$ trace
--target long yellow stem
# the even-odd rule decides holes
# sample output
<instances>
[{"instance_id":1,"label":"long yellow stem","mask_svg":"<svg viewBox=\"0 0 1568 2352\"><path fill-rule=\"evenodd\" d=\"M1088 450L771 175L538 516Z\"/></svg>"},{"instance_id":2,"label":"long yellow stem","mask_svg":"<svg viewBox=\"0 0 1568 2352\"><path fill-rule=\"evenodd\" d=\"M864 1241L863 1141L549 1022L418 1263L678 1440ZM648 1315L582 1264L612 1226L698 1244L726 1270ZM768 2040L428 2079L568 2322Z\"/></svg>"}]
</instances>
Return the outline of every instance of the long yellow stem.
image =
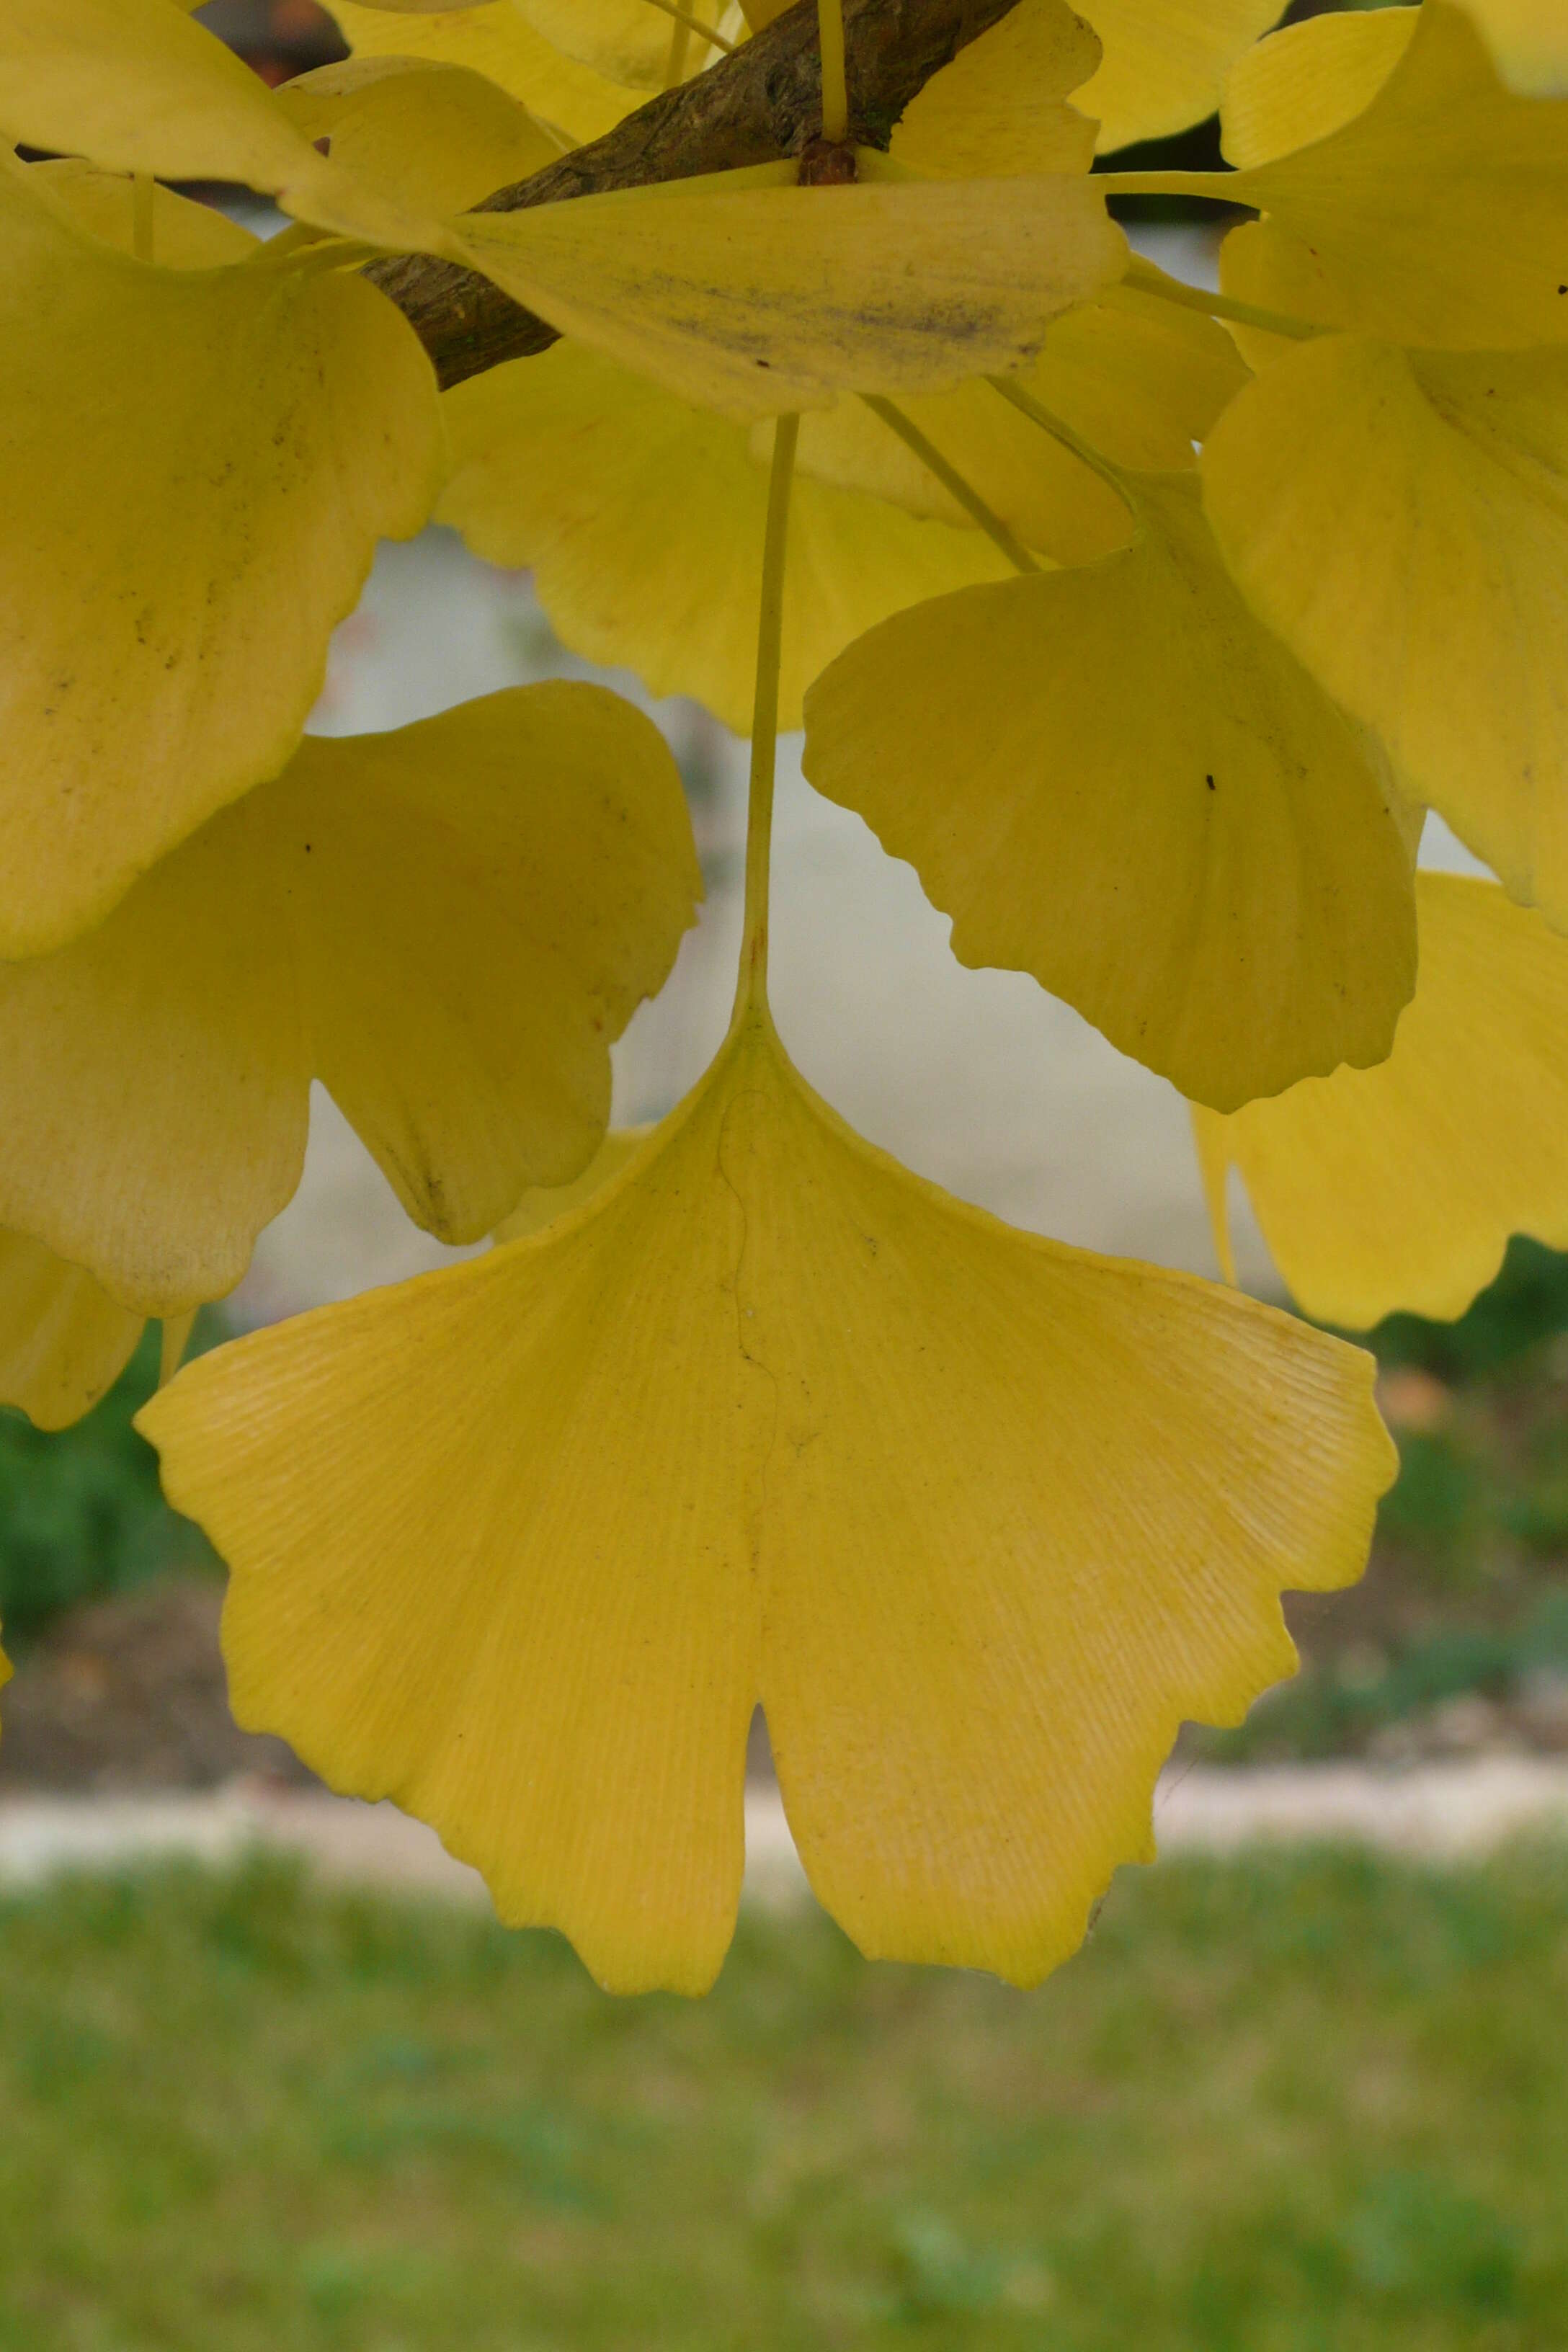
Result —
<instances>
[{"instance_id":1,"label":"long yellow stem","mask_svg":"<svg viewBox=\"0 0 1568 2352\"><path fill-rule=\"evenodd\" d=\"M736 44L689 9L678 4L678 0L647 0L653 5L694 34L710 46L727 54L734 53Z\"/></svg>"},{"instance_id":2,"label":"long yellow stem","mask_svg":"<svg viewBox=\"0 0 1568 2352\"><path fill-rule=\"evenodd\" d=\"M689 26L681 15L677 16L672 26L670 45L664 75L663 87L667 90L676 88L685 79L688 51L689 44Z\"/></svg>"},{"instance_id":3,"label":"long yellow stem","mask_svg":"<svg viewBox=\"0 0 1568 2352\"><path fill-rule=\"evenodd\" d=\"M842 0L818 0L818 16L822 100L822 136L830 142L842 143L847 140L848 120L845 32Z\"/></svg>"},{"instance_id":4,"label":"long yellow stem","mask_svg":"<svg viewBox=\"0 0 1568 2352\"><path fill-rule=\"evenodd\" d=\"M787 532L799 419L791 414L775 421L763 552L754 701L752 734L744 894L744 924L735 1010L765 1000L772 825L774 786Z\"/></svg>"},{"instance_id":5,"label":"long yellow stem","mask_svg":"<svg viewBox=\"0 0 1568 2352\"><path fill-rule=\"evenodd\" d=\"M1303 341L1316 338L1332 330L1291 314L1279 313L1151 272L1129 278L1125 283L1136 290L1218 319L1229 320L1282 337ZM1113 303L1119 289L1109 289Z\"/></svg>"},{"instance_id":6,"label":"long yellow stem","mask_svg":"<svg viewBox=\"0 0 1568 2352\"><path fill-rule=\"evenodd\" d=\"M149 264L154 259L154 216L155 182L153 174L138 172L132 175L132 250L134 258Z\"/></svg>"},{"instance_id":7,"label":"long yellow stem","mask_svg":"<svg viewBox=\"0 0 1568 2352\"><path fill-rule=\"evenodd\" d=\"M1131 509L1137 509L1126 473L1066 422L1010 378L991 375L987 380L995 391L1032 422L1069 450L1115 490Z\"/></svg>"},{"instance_id":8,"label":"long yellow stem","mask_svg":"<svg viewBox=\"0 0 1568 2352\"><path fill-rule=\"evenodd\" d=\"M191 1309L184 1313L162 1319L159 1381L159 1388L165 1387L182 1367L196 1318L196 1309Z\"/></svg>"},{"instance_id":9,"label":"long yellow stem","mask_svg":"<svg viewBox=\"0 0 1568 2352\"><path fill-rule=\"evenodd\" d=\"M967 480L904 413L881 396L861 394L864 404L902 441L1020 572L1037 572L1043 567Z\"/></svg>"}]
</instances>

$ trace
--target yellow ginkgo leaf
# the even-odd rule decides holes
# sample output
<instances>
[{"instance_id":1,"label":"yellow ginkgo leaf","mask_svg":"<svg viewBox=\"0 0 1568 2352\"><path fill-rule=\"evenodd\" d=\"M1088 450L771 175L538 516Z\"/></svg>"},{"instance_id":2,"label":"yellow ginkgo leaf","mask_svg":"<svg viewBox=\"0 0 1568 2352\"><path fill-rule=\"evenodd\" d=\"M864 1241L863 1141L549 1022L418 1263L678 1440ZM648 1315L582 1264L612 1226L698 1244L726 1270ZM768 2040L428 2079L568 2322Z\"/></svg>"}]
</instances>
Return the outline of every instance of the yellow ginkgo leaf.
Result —
<instances>
[{"instance_id":1,"label":"yellow ginkgo leaf","mask_svg":"<svg viewBox=\"0 0 1568 2352\"><path fill-rule=\"evenodd\" d=\"M489 1233L528 1186L568 1182L597 1149L609 1113L609 1044L667 975L700 887L679 778L661 737L635 709L598 687L558 682L500 693L387 735L306 740L282 776L216 818L138 884L100 927L54 955L0 967L0 1223L37 1236L141 1313L172 1314L227 1291L243 1273L257 1233L288 1201L299 1179L311 1076L322 1078L416 1221L451 1243Z\"/></svg>"},{"instance_id":2,"label":"yellow ginkgo leaf","mask_svg":"<svg viewBox=\"0 0 1568 2352\"><path fill-rule=\"evenodd\" d=\"M1539 97L1568 98L1568 16L1559 0L1458 0L1484 37L1504 81L1520 94Z\"/></svg>"},{"instance_id":3,"label":"yellow ginkgo leaf","mask_svg":"<svg viewBox=\"0 0 1568 2352\"><path fill-rule=\"evenodd\" d=\"M703 68L720 52L688 26L677 36L675 19L647 0L507 0L507 4L549 47L609 81L640 94L664 87L670 79L672 35L675 38L677 79ZM453 0L367 0L374 10L457 16L466 20L481 19L493 12ZM688 14L710 24L733 45L747 22L738 6L726 6L726 0L704 0Z\"/></svg>"},{"instance_id":4,"label":"yellow ginkgo leaf","mask_svg":"<svg viewBox=\"0 0 1568 2352\"><path fill-rule=\"evenodd\" d=\"M1230 407L1205 445L1203 466L1207 509L1230 569L1247 598L1342 706L1380 735L1408 798L1439 811L1520 900L1538 905L1557 928L1568 928L1568 351L1409 355L1372 341L1333 335L1296 349L1264 371Z\"/></svg>"},{"instance_id":5,"label":"yellow ginkgo leaf","mask_svg":"<svg viewBox=\"0 0 1568 2352\"><path fill-rule=\"evenodd\" d=\"M789 1822L816 1890L868 1954L982 1966L1026 1983L1071 1952L1118 1863L1150 1857L1152 1783L1182 1719L1231 1722L1295 1661L1277 1595L1353 1580L1394 1456L1371 1404L1371 1360L1280 1315L1185 1276L1087 1255L1012 1230L925 1185L851 1134L789 1067L763 1013L746 1011L706 1080L588 1203L536 1234L446 1272L297 1319L199 1360L142 1412L174 1502L200 1520L232 1565L224 1646L239 1720L279 1730L335 1787L404 1803L485 1873L504 1919L560 1926L606 1986L702 1989L721 1965L741 1889L745 1733L755 1703L766 1707Z\"/></svg>"},{"instance_id":6,"label":"yellow ginkgo leaf","mask_svg":"<svg viewBox=\"0 0 1568 2352\"><path fill-rule=\"evenodd\" d=\"M1224 1179L1231 1164L1239 1170L1279 1272L1306 1313L1346 1328L1367 1328L1398 1309L1444 1320L1458 1316L1498 1272L1510 1234L1524 1232L1559 1249L1568 1244L1568 943L1491 883L1426 872L1416 877L1421 967L1415 994L1401 1019L1392 1055L1381 1066L1308 1080L1271 1101L1253 1103L1228 1119L1200 1109L1193 1114L1223 1262L1229 1265Z\"/></svg>"},{"instance_id":7,"label":"yellow ginkgo leaf","mask_svg":"<svg viewBox=\"0 0 1568 2352\"><path fill-rule=\"evenodd\" d=\"M1228 232L1220 249L1221 289L1229 299L1298 320L1335 328L1351 326L1350 307L1330 278L1320 257L1303 241L1268 218L1244 222ZM1268 367L1298 348L1300 337L1265 331L1254 325L1232 322L1231 330L1240 352L1253 370Z\"/></svg>"},{"instance_id":8,"label":"yellow ginkgo leaf","mask_svg":"<svg viewBox=\"0 0 1568 2352\"><path fill-rule=\"evenodd\" d=\"M1221 100L1222 147L1226 159L1247 170L1310 146L1355 120L1373 101L1404 56L1417 22L1415 6L1384 6L1319 16L1280 31L1245 52L1227 75Z\"/></svg>"},{"instance_id":9,"label":"yellow ginkgo leaf","mask_svg":"<svg viewBox=\"0 0 1568 2352\"><path fill-rule=\"evenodd\" d=\"M1135 543L1096 564L970 590L899 614L851 647L807 693L805 772L816 787L864 816L889 852L912 863L930 898L952 918L952 950L964 964L1023 969L1077 1007L1115 1044L1198 1099L1227 1109L1315 1072L1384 1056L1415 980L1415 926L1407 840L1371 750L1282 646L1258 625L1228 579L1204 521L1196 483L1181 476L1141 480Z\"/></svg>"},{"instance_id":10,"label":"yellow ginkgo leaf","mask_svg":"<svg viewBox=\"0 0 1568 2352\"><path fill-rule=\"evenodd\" d=\"M601 687L556 681L500 692L395 732L345 740L308 739L277 788L279 835L316 1071L380 1162L412 1217L449 1242L472 1241L491 1231L527 1186L571 1181L602 1142L609 1110L609 1047L639 1003L663 986L702 890L680 774L661 734L636 708Z\"/></svg>"},{"instance_id":11,"label":"yellow ginkgo leaf","mask_svg":"<svg viewBox=\"0 0 1568 2352\"><path fill-rule=\"evenodd\" d=\"M374 243L442 250L439 220L357 182L295 128L262 80L215 35L166 0L8 0L0 14L0 122L9 141L119 170L148 173L173 179L238 182L274 195L283 208L322 228Z\"/></svg>"},{"instance_id":12,"label":"yellow ginkgo leaf","mask_svg":"<svg viewBox=\"0 0 1568 2352\"><path fill-rule=\"evenodd\" d=\"M470 263L554 325L692 402L745 419L828 404L841 389L889 394L942 390L976 374L1021 368L1038 352L1049 320L1121 277L1127 246L1087 174L988 181L725 187L722 178L591 196L507 214L468 215L451 226Z\"/></svg>"},{"instance_id":13,"label":"yellow ginkgo leaf","mask_svg":"<svg viewBox=\"0 0 1568 2352\"><path fill-rule=\"evenodd\" d=\"M677 79L704 68L720 52L700 38L678 37L675 20L645 0L512 0L512 5L535 33L567 58L642 97L663 87L669 77L673 37L679 70ZM724 14L724 0L700 0L688 13L710 23Z\"/></svg>"},{"instance_id":14,"label":"yellow ginkgo leaf","mask_svg":"<svg viewBox=\"0 0 1568 2352\"><path fill-rule=\"evenodd\" d=\"M1087 562L1127 542L1131 529L1126 505L1103 478L1000 397L984 380L946 394L905 398L896 409L1023 544L1061 563ZM856 399L803 416L799 436L799 476L848 493L863 492L918 517L934 518L945 525L973 527L963 502L915 447L890 429L882 413ZM771 422L752 427L753 451L765 462L773 428ZM1020 379L1033 390L1037 370ZM899 598L898 609L917 598ZM1183 454L1192 463L1190 443Z\"/></svg>"},{"instance_id":15,"label":"yellow ginkgo leaf","mask_svg":"<svg viewBox=\"0 0 1568 2352\"><path fill-rule=\"evenodd\" d=\"M559 157L559 142L514 99L482 75L465 68L370 58L326 67L291 80L279 92L279 104L309 139L328 139L331 153L363 183L437 215L465 210L496 190L521 182Z\"/></svg>"},{"instance_id":16,"label":"yellow ginkgo leaf","mask_svg":"<svg viewBox=\"0 0 1568 2352\"><path fill-rule=\"evenodd\" d=\"M255 813L245 803L221 814L134 887L102 925L54 954L0 966L0 1224L31 1234L100 1281L122 1306L143 1316L176 1310L227 1291L244 1272L255 1235L293 1193L303 1160L310 1064L291 957L275 897L256 869Z\"/></svg>"},{"instance_id":17,"label":"yellow ginkgo leaf","mask_svg":"<svg viewBox=\"0 0 1568 2352\"><path fill-rule=\"evenodd\" d=\"M1227 68L1282 14L1283 0L1086 0L1085 11L1103 44L1103 63L1076 99L1080 110L1099 121L1101 151L1163 136L1200 121L1215 110Z\"/></svg>"},{"instance_id":18,"label":"yellow ginkgo leaf","mask_svg":"<svg viewBox=\"0 0 1568 2352\"><path fill-rule=\"evenodd\" d=\"M1019 380L1026 390L1117 464L1150 472L1190 469L1195 462L1194 446L1248 376L1230 336L1215 322L1141 287L1117 287L1107 302L1082 306L1050 325L1037 365ZM1101 476L998 395L994 386L981 383L900 404L907 417L1026 545L1066 564L1085 563L1128 543L1131 526L1126 504ZM847 401L802 419L798 462L803 472L842 488L864 489L917 513L963 524L965 511L916 454L861 402Z\"/></svg>"},{"instance_id":19,"label":"yellow ginkgo leaf","mask_svg":"<svg viewBox=\"0 0 1568 2352\"><path fill-rule=\"evenodd\" d=\"M144 1317L120 1305L83 1269L68 1264L29 1235L0 1232L0 1403L20 1408L37 1427L53 1432L78 1421L108 1392L134 1351L144 1328Z\"/></svg>"},{"instance_id":20,"label":"yellow ginkgo leaf","mask_svg":"<svg viewBox=\"0 0 1568 2352\"><path fill-rule=\"evenodd\" d=\"M753 683L756 588L773 425L745 430L678 399L582 346L566 344L460 384L444 399L455 469L437 511L490 562L534 570L536 589L560 636L587 657L634 667L655 693L690 693L738 730L749 724ZM905 446L858 400L804 419L784 597L782 723L798 725L803 688L861 631L904 606L975 582L1011 576L1011 568ZM1116 306L1086 306L1052 323L1028 385L1124 464L1167 468L1192 462L1192 443L1247 377L1228 336L1212 321L1149 294L1117 289ZM910 415L1022 538L1058 561L1083 562L1126 541L1126 508L1100 478L984 385L905 404Z\"/></svg>"},{"instance_id":21,"label":"yellow ginkgo leaf","mask_svg":"<svg viewBox=\"0 0 1568 2352\"><path fill-rule=\"evenodd\" d=\"M566 1186L534 1188L524 1194L515 1208L496 1229L494 1238L498 1244L532 1235L588 1201L631 1160L653 1129L647 1124L607 1130L597 1151L579 1176Z\"/></svg>"},{"instance_id":22,"label":"yellow ginkgo leaf","mask_svg":"<svg viewBox=\"0 0 1568 2352\"><path fill-rule=\"evenodd\" d=\"M1225 184L1227 195L1260 210L1310 247L1358 328L1401 342L1438 349L1522 348L1568 338L1568 269L1563 225L1568 213L1568 103L1518 98L1502 86L1473 23L1447 0L1423 0L1411 35L1363 110L1310 143L1238 173ZM1273 146L1298 91L1310 137L1351 93L1374 79L1385 43L1359 35L1348 42L1333 19L1320 17L1267 43L1242 79L1249 98L1233 136ZM1324 72L1316 86L1309 68L1321 57Z\"/></svg>"},{"instance_id":23,"label":"yellow ginkgo leaf","mask_svg":"<svg viewBox=\"0 0 1568 2352\"><path fill-rule=\"evenodd\" d=\"M1005 16L963 48L929 81L906 110L893 133L890 150L896 161L927 176L994 178L1015 172L1086 172L1094 152L1096 125L1063 101L1096 70L1101 52L1094 34L1063 0L1017 0Z\"/></svg>"},{"instance_id":24,"label":"yellow ginkgo leaf","mask_svg":"<svg viewBox=\"0 0 1568 2352\"><path fill-rule=\"evenodd\" d=\"M1115 463L1143 470L1173 470L1190 462L1193 443L1205 438L1215 421L1248 378L1231 335L1213 320L1171 299L1181 285L1142 257L1134 257L1126 280L1110 289L1101 303L1080 307L1054 323L1048 331L1034 384L1039 397Z\"/></svg>"},{"instance_id":25,"label":"yellow ginkgo leaf","mask_svg":"<svg viewBox=\"0 0 1568 2352\"><path fill-rule=\"evenodd\" d=\"M767 495L767 451L753 454L747 428L690 405L584 347L563 342L539 357L499 367L444 396L455 469L437 511L485 559L533 571L536 592L562 639L590 659L633 667L654 694L690 694L738 731L750 724L755 670L758 579ZM796 726L805 684L864 629L910 602L978 581L1010 576L1011 565L977 532L920 520L874 497L803 479L795 486L784 608L781 724Z\"/></svg>"},{"instance_id":26,"label":"yellow ginkgo leaf","mask_svg":"<svg viewBox=\"0 0 1568 2352\"><path fill-rule=\"evenodd\" d=\"M210 269L246 260L257 253L260 241L248 230L207 204L195 202L155 182L151 190L153 257L163 268ZM73 159L55 159L34 165L33 173L90 234L129 254L134 249L137 194L133 178Z\"/></svg>"},{"instance_id":27,"label":"yellow ginkgo leaf","mask_svg":"<svg viewBox=\"0 0 1568 2352\"><path fill-rule=\"evenodd\" d=\"M531 112L576 142L598 139L640 102L642 94L616 83L561 53L531 27L512 0L480 0L480 5L432 12L407 13L363 4L363 0L322 0L357 58L405 57L428 62L464 67L481 73L527 106Z\"/></svg>"},{"instance_id":28,"label":"yellow ginkgo leaf","mask_svg":"<svg viewBox=\"0 0 1568 2352\"><path fill-rule=\"evenodd\" d=\"M434 373L416 339L392 305L360 279L257 263L216 269L148 268L86 234L39 173L0 166L0 225L8 263L0 290L0 603L6 654L0 683L0 953L16 957L51 950L103 916L140 873L219 807L284 765L321 685L330 629L355 603L379 536L408 537L426 520L443 457Z\"/></svg>"}]
</instances>

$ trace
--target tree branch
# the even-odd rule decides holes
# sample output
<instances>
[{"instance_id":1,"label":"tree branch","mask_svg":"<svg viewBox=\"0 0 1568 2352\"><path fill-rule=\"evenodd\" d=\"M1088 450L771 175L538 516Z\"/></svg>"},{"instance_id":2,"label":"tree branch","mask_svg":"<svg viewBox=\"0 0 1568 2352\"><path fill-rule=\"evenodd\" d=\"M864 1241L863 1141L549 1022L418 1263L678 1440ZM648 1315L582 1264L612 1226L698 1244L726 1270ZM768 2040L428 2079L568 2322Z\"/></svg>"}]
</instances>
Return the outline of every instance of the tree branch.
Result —
<instances>
[{"instance_id":1,"label":"tree branch","mask_svg":"<svg viewBox=\"0 0 1568 2352\"><path fill-rule=\"evenodd\" d=\"M598 140L574 151L523 182L488 196L476 211L502 211L753 164L799 153L820 131L821 109L816 0L798 3L707 71L653 99ZM845 0L851 141L885 150L898 120L931 77L963 47L1007 14L1016 0ZM376 261L365 272L405 314L429 353L444 388L511 359L540 352L556 340L556 331L473 271L426 256L397 256Z\"/></svg>"}]
</instances>

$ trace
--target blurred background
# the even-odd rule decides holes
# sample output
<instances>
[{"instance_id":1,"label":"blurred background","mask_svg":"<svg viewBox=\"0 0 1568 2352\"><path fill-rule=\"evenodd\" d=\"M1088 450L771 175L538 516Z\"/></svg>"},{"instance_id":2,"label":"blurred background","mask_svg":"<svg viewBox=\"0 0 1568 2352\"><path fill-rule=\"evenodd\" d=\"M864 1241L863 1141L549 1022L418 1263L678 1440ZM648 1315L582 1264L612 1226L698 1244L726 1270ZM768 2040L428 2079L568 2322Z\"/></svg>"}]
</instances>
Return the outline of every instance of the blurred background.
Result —
<instances>
[{"instance_id":1,"label":"blurred background","mask_svg":"<svg viewBox=\"0 0 1568 2352\"><path fill-rule=\"evenodd\" d=\"M1082 1955L1037 1991L863 1963L805 1901L752 1901L711 2000L610 2002L555 1937L504 1934L465 1897L327 1877L278 1853L146 1862L139 1822L210 1823L230 1801L325 1805L285 1748L233 1728L216 1643L221 1578L199 1535L168 1513L131 1417L154 1376L145 1348L97 1414L58 1438L0 1414L0 1614L18 1672L0 1708L0 2352L564 2352L564 2347L1029 2347L1050 2352L1561 2351L1568 2317L1568 1261L1521 1241L1491 1291L1455 1327L1397 1318L1373 1336L1402 1465L1362 1587L1290 1605L1306 1667L1234 1734L1187 1734L1169 1778L1170 1807L1227 1774L1240 1843L1121 1874ZM1215 1273L1182 1103L1022 975L962 971L911 872L803 783L792 742L781 761L773 953L779 1027L807 1076L861 1130L958 1194L1063 1240ZM385 729L510 683L589 671L557 644L524 576L497 572L436 531L384 553L334 646L318 731ZM616 1119L655 1118L698 1076L723 1031L739 936L743 751L691 705L654 705L686 775L709 895L669 986L616 1049ZM412 1228L332 1106L318 1098L305 1183L197 1344L449 1257ZM213 0L201 15L272 81L342 54L331 21L306 0ZM1146 204L1127 223L1139 244L1190 278L1214 280L1213 222ZM1398 1827L1412 1789L1482 1822L1463 1859ZM1250 1791L1293 1791L1295 1839L1249 1843ZM1557 1833L1505 1834L1522 1816L1487 1791L1555 1791ZM1278 1295L1262 1242L1242 1220L1243 1278ZM1327 1790L1352 1789L1367 1834L1344 1843ZM1150 159L1217 161L1212 125ZM752 1743L758 1822L770 1822L765 1736ZM90 1818L101 1866L67 1868ZM1423 857L1469 863L1439 827Z\"/></svg>"}]
</instances>

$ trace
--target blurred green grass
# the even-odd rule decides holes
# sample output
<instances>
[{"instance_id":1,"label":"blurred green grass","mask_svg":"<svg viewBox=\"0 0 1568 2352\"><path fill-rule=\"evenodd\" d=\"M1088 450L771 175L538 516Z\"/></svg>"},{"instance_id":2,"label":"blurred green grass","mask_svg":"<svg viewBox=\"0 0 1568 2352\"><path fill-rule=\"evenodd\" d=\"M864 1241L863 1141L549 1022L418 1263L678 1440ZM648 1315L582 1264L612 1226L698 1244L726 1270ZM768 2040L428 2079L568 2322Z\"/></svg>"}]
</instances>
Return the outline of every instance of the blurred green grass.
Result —
<instances>
[{"instance_id":1,"label":"blurred green grass","mask_svg":"<svg viewBox=\"0 0 1568 2352\"><path fill-rule=\"evenodd\" d=\"M14 2352L725 2352L895 2347L1084 2352L1561 2352L1568 2328L1568 1853L1521 1851L1469 1872L1421 1871L1352 1854L1296 1853L1123 1874L1081 1956L1029 1995L973 1976L866 1965L821 1918L747 1916L717 1990L706 2003L604 1998L554 1937L508 1935L478 1915L316 1891L281 1865L68 1885L4 1906L0 1931L0 2348Z\"/></svg>"},{"instance_id":2,"label":"blurred green grass","mask_svg":"<svg viewBox=\"0 0 1568 2352\"><path fill-rule=\"evenodd\" d=\"M112 1389L86 1418L58 1433L39 1431L16 1408L0 1406L0 1621L10 1644L26 1643L65 1609L128 1589L168 1570L216 1567L198 1529L171 1511L162 1497L155 1454L132 1426L132 1417L157 1385L161 1327L153 1322ZM220 1310L206 1307L198 1318L188 1354L202 1353L228 1335Z\"/></svg>"}]
</instances>

